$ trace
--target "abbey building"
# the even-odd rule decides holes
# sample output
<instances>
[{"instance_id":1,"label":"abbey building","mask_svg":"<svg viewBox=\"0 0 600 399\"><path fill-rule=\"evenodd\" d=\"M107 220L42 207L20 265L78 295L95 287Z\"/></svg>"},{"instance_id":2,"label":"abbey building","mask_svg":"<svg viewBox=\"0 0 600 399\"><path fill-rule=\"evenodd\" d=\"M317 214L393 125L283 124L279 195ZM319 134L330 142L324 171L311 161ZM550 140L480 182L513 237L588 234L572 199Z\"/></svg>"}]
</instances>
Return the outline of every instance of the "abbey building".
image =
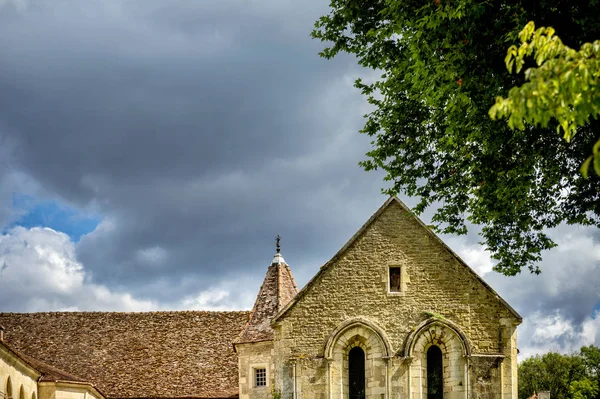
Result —
<instances>
[{"instance_id":1,"label":"abbey building","mask_svg":"<svg viewBox=\"0 0 600 399\"><path fill-rule=\"evenodd\" d=\"M517 362L516 329L523 319L490 287L397 199L391 197L315 276L298 292L290 267L278 251L269 266L252 312L207 312L199 311L135 313L89 312L0 313L0 397L4 399L151 399L183 398L214 399L221 398L262 399L271 398L302 399L517 399Z\"/></svg>"}]
</instances>

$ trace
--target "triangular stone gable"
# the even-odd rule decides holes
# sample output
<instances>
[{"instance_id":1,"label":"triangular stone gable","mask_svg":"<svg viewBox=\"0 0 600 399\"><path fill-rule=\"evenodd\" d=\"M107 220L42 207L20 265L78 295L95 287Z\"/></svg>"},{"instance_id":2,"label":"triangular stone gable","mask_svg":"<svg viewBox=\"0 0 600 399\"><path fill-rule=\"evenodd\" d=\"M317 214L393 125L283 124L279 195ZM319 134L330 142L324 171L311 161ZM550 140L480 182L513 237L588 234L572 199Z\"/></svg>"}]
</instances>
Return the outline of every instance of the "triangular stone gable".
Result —
<instances>
[{"instance_id":1,"label":"triangular stone gable","mask_svg":"<svg viewBox=\"0 0 600 399\"><path fill-rule=\"evenodd\" d=\"M456 273L461 274L460 278L474 280L480 291L493 299L513 317L518 324L522 321L522 317L503 299L473 270L429 228L401 201L395 197L390 197L333 257L319 269L317 273L295 297L273 319L273 323L283 320L302 298L316 288L320 279L344 257L350 249L354 246L367 234L380 234L398 237L408 234L414 236L418 235L420 239L428 241L428 247L437 247L435 257L439 258L440 266L450 260L441 258L452 258L454 265L447 265L454 270L449 273ZM372 226L377 223L388 223L381 220L382 216L391 214L396 220L404 218L403 222L378 227L377 231L373 231ZM409 226L411 231L397 231L398 227ZM411 257L410 251L403 251L409 255L407 261L411 262ZM414 242L406 245L410 247L415 247ZM390 260L393 264L400 259ZM401 254L403 248L398 248ZM374 252L379 248L372 248ZM422 289L426 287L418 287Z\"/></svg>"}]
</instances>

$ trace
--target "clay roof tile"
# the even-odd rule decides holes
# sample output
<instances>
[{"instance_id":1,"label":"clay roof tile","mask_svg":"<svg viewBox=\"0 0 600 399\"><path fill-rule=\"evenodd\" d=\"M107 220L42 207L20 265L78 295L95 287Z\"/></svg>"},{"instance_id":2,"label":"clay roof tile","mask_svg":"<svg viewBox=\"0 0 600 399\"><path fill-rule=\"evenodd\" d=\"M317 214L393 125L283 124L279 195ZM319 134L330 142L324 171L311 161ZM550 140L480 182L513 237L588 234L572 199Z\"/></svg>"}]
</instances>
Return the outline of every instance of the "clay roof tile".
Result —
<instances>
[{"instance_id":1,"label":"clay roof tile","mask_svg":"<svg viewBox=\"0 0 600 399\"><path fill-rule=\"evenodd\" d=\"M267 272L251 313L250 319L238 338L235 342L235 344L256 342L272 340L274 337L274 332L271 326L271 322L274 316L284 308L294 297L297 293L298 289L290 268L283 258L280 253L277 253L267 270Z\"/></svg>"},{"instance_id":2,"label":"clay roof tile","mask_svg":"<svg viewBox=\"0 0 600 399\"><path fill-rule=\"evenodd\" d=\"M183 311L179 312L157 312L135 313L99 312L9 313L0 313L0 323L6 327L5 338L7 344L19 351L26 361L43 373L45 378L52 380L89 382L109 398L227 398L238 397L238 360L231 343L238 336L249 317L249 312L225 312Z\"/></svg>"}]
</instances>

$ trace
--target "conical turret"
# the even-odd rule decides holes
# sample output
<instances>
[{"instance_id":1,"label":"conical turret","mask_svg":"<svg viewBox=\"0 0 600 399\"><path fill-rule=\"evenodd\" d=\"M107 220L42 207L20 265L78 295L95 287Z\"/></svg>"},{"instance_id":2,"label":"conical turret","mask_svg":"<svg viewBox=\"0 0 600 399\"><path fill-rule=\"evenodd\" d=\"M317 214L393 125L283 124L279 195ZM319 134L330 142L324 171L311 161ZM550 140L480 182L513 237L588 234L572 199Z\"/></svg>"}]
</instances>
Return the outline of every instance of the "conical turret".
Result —
<instances>
[{"instance_id":1,"label":"conical turret","mask_svg":"<svg viewBox=\"0 0 600 399\"><path fill-rule=\"evenodd\" d=\"M272 340L274 336L274 332L270 325L271 321L276 314L288 304L298 291L297 287L289 266L285 261L280 252L279 239L279 235L277 238L277 251L268 269L264 280L252 310L250 320L236 341L238 343L258 342Z\"/></svg>"}]
</instances>

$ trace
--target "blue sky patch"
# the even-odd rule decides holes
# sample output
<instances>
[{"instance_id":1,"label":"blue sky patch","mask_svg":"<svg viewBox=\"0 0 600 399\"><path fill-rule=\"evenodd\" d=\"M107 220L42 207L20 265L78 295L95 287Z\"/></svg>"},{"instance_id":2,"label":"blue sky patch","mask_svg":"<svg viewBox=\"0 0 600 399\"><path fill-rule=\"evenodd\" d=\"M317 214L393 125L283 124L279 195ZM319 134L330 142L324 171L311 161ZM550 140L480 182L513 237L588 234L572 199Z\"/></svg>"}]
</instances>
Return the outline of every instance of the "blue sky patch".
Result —
<instances>
[{"instance_id":1,"label":"blue sky patch","mask_svg":"<svg viewBox=\"0 0 600 399\"><path fill-rule=\"evenodd\" d=\"M69 235L72 241L77 242L84 235L93 231L101 221L101 217L97 215L85 213L58 201L53 200L49 201L39 201L35 198L31 196L19 194L13 194L13 208L22 215L8 227L21 226L28 228L35 227L48 227Z\"/></svg>"}]
</instances>

